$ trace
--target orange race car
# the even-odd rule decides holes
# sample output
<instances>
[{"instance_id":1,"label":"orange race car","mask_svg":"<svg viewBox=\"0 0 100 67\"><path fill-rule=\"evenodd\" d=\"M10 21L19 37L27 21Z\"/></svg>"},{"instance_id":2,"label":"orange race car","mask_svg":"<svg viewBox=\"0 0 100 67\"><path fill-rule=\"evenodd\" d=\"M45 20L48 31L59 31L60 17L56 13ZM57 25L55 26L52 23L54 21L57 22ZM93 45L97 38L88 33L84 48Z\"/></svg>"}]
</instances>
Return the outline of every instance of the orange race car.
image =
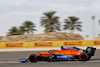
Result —
<instances>
[{"instance_id":1,"label":"orange race car","mask_svg":"<svg viewBox=\"0 0 100 67\"><path fill-rule=\"evenodd\" d=\"M90 59L92 55L93 57L96 50L96 48L91 47L87 47L86 50L83 50L76 47L65 47L61 46L61 50L50 50L47 52L41 52L36 54L32 54L28 57L30 58L24 59L20 59L20 62L28 62L26 61L34 62L42 60L52 61L61 60L70 60L77 59L81 61L86 61Z\"/></svg>"}]
</instances>

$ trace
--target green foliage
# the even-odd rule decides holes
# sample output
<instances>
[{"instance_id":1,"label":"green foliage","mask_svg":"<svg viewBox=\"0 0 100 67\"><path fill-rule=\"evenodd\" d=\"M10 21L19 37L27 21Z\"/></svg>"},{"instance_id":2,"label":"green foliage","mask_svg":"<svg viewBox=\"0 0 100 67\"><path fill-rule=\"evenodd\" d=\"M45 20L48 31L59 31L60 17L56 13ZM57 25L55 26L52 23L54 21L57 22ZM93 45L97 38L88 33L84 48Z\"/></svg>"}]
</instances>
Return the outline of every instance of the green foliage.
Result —
<instances>
[{"instance_id":1,"label":"green foliage","mask_svg":"<svg viewBox=\"0 0 100 67\"><path fill-rule=\"evenodd\" d=\"M60 28L61 25L59 21L59 17L57 16L55 16L56 11L55 13L55 11L51 11L47 12L44 12L43 16L44 15L45 16L41 17L41 26L42 26L46 29L43 31L48 32L54 32L62 30ZM31 21L25 21L22 25L17 28L16 26L15 28L15 26L10 29L9 30L8 35L22 35L26 33L29 34L33 34L34 32L35 31L36 31L35 27L37 26ZM82 31L81 26L82 28L81 24L82 22L77 21L80 19L74 16L70 16L70 17L67 18L69 19L65 19L64 24L65 22L64 29L65 30L70 30L72 34L74 31L75 30Z\"/></svg>"},{"instance_id":2,"label":"green foliage","mask_svg":"<svg viewBox=\"0 0 100 67\"><path fill-rule=\"evenodd\" d=\"M18 28L14 26L10 29L9 30L8 36L9 35L21 35L22 34Z\"/></svg>"},{"instance_id":3,"label":"green foliage","mask_svg":"<svg viewBox=\"0 0 100 67\"><path fill-rule=\"evenodd\" d=\"M36 31L35 27L36 27L34 23L31 21L25 21L23 24L23 25L25 32L29 33L28 34L32 33L33 35L34 31Z\"/></svg>"},{"instance_id":4,"label":"green foliage","mask_svg":"<svg viewBox=\"0 0 100 67\"><path fill-rule=\"evenodd\" d=\"M24 26L20 26L19 28L19 32L22 34L26 33L25 32L25 27Z\"/></svg>"},{"instance_id":5,"label":"green foliage","mask_svg":"<svg viewBox=\"0 0 100 67\"><path fill-rule=\"evenodd\" d=\"M67 18L69 19L65 19L65 20L64 24L65 22L64 29L65 30L70 30L72 34L74 31L75 30L82 31L81 26L82 28L81 23L83 22L78 22L79 18L72 16L70 17Z\"/></svg>"},{"instance_id":6,"label":"green foliage","mask_svg":"<svg viewBox=\"0 0 100 67\"><path fill-rule=\"evenodd\" d=\"M53 11L49 11L51 12L45 12L43 17L41 17L41 26L44 26L45 28L45 32L53 32L60 31L60 26L59 17L58 16L54 16L54 14L57 12Z\"/></svg>"},{"instance_id":7,"label":"green foliage","mask_svg":"<svg viewBox=\"0 0 100 67\"><path fill-rule=\"evenodd\" d=\"M33 35L34 31L36 31L35 27L36 27L34 23L30 21L26 21L22 24L23 25L18 28L16 27L15 26L10 29L9 30L8 35L21 35L25 34L26 31L28 34L32 33Z\"/></svg>"}]
</instances>

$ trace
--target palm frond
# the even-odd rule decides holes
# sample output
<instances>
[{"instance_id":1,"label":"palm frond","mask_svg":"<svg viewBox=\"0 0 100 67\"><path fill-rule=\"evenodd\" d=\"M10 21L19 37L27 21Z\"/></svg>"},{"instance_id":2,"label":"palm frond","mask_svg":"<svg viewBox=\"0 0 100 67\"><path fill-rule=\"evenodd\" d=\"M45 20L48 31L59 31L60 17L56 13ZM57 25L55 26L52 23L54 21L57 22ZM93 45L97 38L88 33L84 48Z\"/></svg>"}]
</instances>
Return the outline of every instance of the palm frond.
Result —
<instances>
[{"instance_id":1,"label":"palm frond","mask_svg":"<svg viewBox=\"0 0 100 67\"><path fill-rule=\"evenodd\" d=\"M78 31L82 31L82 29L81 28L77 28Z\"/></svg>"},{"instance_id":2,"label":"palm frond","mask_svg":"<svg viewBox=\"0 0 100 67\"><path fill-rule=\"evenodd\" d=\"M80 24L83 22L78 22L79 18L72 16L70 18L69 16L67 20L66 18L64 22L65 24L63 29L65 30L69 30L74 31L76 29L79 31L83 31L81 29L82 25Z\"/></svg>"},{"instance_id":3,"label":"palm frond","mask_svg":"<svg viewBox=\"0 0 100 67\"><path fill-rule=\"evenodd\" d=\"M74 23L78 21L79 19L79 18L72 16L68 18Z\"/></svg>"},{"instance_id":4,"label":"palm frond","mask_svg":"<svg viewBox=\"0 0 100 67\"><path fill-rule=\"evenodd\" d=\"M56 26L60 25L59 18L60 17L56 16L53 15L57 12L53 11L49 11L51 12L45 12L43 17L41 17L41 26L45 27L45 32L52 32L58 30L60 29L56 29Z\"/></svg>"}]
</instances>

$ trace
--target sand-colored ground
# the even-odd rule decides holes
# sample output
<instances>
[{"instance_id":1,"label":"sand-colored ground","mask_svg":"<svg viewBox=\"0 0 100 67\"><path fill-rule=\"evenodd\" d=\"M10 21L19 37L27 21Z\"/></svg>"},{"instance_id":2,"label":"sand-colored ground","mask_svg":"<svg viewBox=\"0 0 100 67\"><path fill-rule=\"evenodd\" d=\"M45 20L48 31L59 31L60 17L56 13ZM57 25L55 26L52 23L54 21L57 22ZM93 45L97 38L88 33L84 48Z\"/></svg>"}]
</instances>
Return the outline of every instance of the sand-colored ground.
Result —
<instances>
[{"instance_id":1,"label":"sand-colored ground","mask_svg":"<svg viewBox=\"0 0 100 67\"><path fill-rule=\"evenodd\" d=\"M58 41L71 40L84 40L84 39L81 35L73 33L71 34L72 33L60 32L52 32L48 33L39 34L27 35L19 35L5 36L0 36L0 42L27 42L40 41Z\"/></svg>"}]
</instances>

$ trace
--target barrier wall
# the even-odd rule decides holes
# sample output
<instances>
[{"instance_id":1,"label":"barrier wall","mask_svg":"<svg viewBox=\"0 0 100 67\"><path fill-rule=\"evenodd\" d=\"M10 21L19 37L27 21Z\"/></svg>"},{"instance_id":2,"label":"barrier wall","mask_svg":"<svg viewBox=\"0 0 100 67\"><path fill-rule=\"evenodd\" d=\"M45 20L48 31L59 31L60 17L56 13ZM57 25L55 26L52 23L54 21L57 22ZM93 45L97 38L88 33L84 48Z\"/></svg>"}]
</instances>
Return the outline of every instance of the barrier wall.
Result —
<instances>
[{"instance_id":1,"label":"barrier wall","mask_svg":"<svg viewBox=\"0 0 100 67\"><path fill-rule=\"evenodd\" d=\"M100 46L100 40L74 40L72 41L48 41L34 42L10 42L4 43L0 43L0 48L27 48L40 47L56 47L65 46L63 47L72 46Z\"/></svg>"}]
</instances>

